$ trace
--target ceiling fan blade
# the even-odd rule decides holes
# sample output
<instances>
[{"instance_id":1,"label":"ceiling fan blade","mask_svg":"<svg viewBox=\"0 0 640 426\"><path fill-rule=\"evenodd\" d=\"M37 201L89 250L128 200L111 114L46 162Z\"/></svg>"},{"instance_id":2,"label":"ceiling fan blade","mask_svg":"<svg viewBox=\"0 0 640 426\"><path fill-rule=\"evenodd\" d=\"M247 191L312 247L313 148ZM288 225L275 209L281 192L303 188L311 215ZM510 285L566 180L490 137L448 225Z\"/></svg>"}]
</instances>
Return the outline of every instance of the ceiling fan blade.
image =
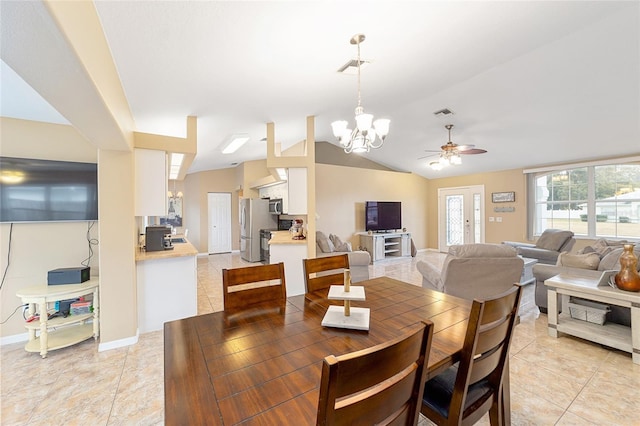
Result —
<instances>
[{"instance_id":1,"label":"ceiling fan blade","mask_svg":"<svg viewBox=\"0 0 640 426\"><path fill-rule=\"evenodd\" d=\"M441 152L441 150L423 150L426 152L430 152L437 153Z\"/></svg>"},{"instance_id":2,"label":"ceiling fan blade","mask_svg":"<svg viewBox=\"0 0 640 426\"><path fill-rule=\"evenodd\" d=\"M426 159L426 158L438 156L440 154L437 154L438 151L436 151L436 153L428 155L417 158L417 160L419 160Z\"/></svg>"},{"instance_id":3,"label":"ceiling fan blade","mask_svg":"<svg viewBox=\"0 0 640 426\"><path fill-rule=\"evenodd\" d=\"M471 150L476 146L472 144L467 144L465 145L459 145L456 147L459 152Z\"/></svg>"},{"instance_id":4,"label":"ceiling fan blade","mask_svg":"<svg viewBox=\"0 0 640 426\"><path fill-rule=\"evenodd\" d=\"M463 150L458 152L462 155L466 155L481 154L488 152L487 151L483 149L473 148L471 149Z\"/></svg>"}]
</instances>

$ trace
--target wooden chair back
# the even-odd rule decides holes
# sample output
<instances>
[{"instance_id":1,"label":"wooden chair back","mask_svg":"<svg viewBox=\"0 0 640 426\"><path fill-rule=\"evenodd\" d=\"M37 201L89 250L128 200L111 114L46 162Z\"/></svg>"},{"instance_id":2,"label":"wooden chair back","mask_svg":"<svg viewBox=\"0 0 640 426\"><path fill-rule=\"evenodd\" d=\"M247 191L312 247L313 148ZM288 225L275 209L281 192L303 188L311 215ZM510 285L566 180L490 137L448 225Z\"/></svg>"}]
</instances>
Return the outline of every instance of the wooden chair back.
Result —
<instances>
[{"instance_id":1,"label":"wooden chair back","mask_svg":"<svg viewBox=\"0 0 640 426\"><path fill-rule=\"evenodd\" d=\"M447 417L442 416L439 412L423 402L421 413L437 424L473 424L489 411L492 425L503 424L503 381L508 363L509 350L513 331L518 317L517 313L522 293L522 285L516 284L511 288L498 296L483 301L477 300L473 301L469 322L455 380ZM433 397L437 399L442 397L437 395L430 395L430 387L428 382L423 396L425 402Z\"/></svg>"},{"instance_id":2,"label":"wooden chair back","mask_svg":"<svg viewBox=\"0 0 640 426\"><path fill-rule=\"evenodd\" d=\"M303 268L306 288L306 292L312 292L326 288L328 288L332 285L342 285L344 282L344 269L349 269L349 259L347 253L339 255L307 259L303 259ZM332 271L333 273L322 274L322 272L327 272Z\"/></svg>"},{"instance_id":3,"label":"wooden chair back","mask_svg":"<svg viewBox=\"0 0 640 426\"><path fill-rule=\"evenodd\" d=\"M370 425L374 424L417 425L420 405L424 386L433 331L433 322L425 321L408 333L383 344L340 356L327 356L323 362L317 418L317 425L352 425L357 424Z\"/></svg>"},{"instance_id":4,"label":"wooden chair back","mask_svg":"<svg viewBox=\"0 0 640 426\"><path fill-rule=\"evenodd\" d=\"M286 285L285 278L284 263L263 265L244 267L222 270L224 307L225 311L236 311L259 304L278 306L284 306L286 302Z\"/></svg>"}]
</instances>

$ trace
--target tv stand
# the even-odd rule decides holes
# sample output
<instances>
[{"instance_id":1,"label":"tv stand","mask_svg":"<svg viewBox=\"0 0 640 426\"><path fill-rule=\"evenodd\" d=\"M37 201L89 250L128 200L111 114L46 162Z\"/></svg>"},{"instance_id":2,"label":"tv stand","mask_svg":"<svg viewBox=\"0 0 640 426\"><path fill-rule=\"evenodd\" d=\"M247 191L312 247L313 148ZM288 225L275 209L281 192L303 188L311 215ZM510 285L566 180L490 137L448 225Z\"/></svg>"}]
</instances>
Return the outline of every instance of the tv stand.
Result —
<instances>
[{"instance_id":1,"label":"tv stand","mask_svg":"<svg viewBox=\"0 0 640 426\"><path fill-rule=\"evenodd\" d=\"M375 232L370 234L366 232L359 233L360 239L360 244L371 256L372 263L386 259L401 257L407 257L411 256L411 234L408 232Z\"/></svg>"}]
</instances>

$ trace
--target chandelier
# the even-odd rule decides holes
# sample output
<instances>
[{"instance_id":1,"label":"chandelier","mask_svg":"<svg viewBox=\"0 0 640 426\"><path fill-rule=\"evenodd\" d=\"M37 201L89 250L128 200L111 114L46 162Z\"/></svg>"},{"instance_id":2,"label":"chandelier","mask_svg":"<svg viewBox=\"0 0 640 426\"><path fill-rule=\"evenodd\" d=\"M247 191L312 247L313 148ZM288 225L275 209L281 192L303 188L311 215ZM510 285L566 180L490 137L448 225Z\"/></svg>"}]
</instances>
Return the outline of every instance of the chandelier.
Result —
<instances>
[{"instance_id":1,"label":"chandelier","mask_svg":"<svg viewBox=\"0 0 640 426\"><path fill-rule=\"evenodd\" d=\"M357 152L355 153L369 152L371 148L376 149L381 147L388 133L390 120L388 119L379 119L373 122L373 114L364 114L364 110L361 104L361 93L360 89L361 81L361 72L360 45L365 39L365 34L356 34L351 38L350 43L357 45L357 57L358 93L358 103L355 109L355 115L356 127L352 130L347 128L348 122L344 120L335 121L331 123L334 135L344 148L345 153Z\"/></svg>"}]
</instances>

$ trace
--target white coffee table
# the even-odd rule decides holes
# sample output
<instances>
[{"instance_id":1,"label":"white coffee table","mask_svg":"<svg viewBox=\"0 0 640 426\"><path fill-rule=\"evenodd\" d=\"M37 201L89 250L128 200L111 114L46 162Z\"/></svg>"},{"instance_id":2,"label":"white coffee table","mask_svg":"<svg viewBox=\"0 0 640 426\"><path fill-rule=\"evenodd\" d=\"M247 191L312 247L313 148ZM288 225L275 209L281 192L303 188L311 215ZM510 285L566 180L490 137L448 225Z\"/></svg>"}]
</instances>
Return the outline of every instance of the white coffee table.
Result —
<instances>
[{"instance_id":1,"label":"white coffee table","mask_svg":"<svg viewBox=\"0 0 640 426\"><path fill-rule=\"evenodd\" d=\"M598 279L581 276L565 274L560 274L544 281L547 287L548 303L548 332L551 337L558 337L559 332L571 335L631 353L633 362L640 365L640 293L624 291L610 286L598 286ZM570 295L598 302L631 308L631 327L612 323L601 325L571 318L568 304ZM562 314L558 314L557 297L559 293L562 297Z\"/></svg>"}]
</instances>

